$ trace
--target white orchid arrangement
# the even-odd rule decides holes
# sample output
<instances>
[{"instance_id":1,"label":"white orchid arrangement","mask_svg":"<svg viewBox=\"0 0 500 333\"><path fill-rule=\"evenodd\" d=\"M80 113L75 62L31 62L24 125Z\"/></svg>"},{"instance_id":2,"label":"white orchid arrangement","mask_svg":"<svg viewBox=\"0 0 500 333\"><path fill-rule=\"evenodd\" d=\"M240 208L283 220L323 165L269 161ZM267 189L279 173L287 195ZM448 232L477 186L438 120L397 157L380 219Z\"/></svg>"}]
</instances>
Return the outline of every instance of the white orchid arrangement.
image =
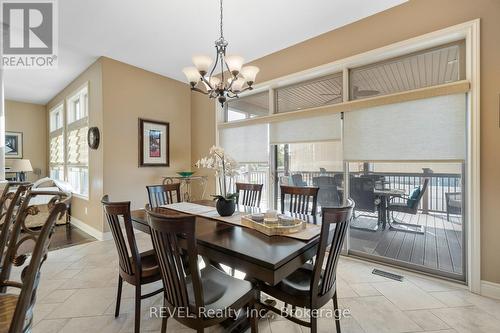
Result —
<instances>
[{"instance_id":1,"label":"white orchid arrangement","mask_svg":"<svg viewBox=\"0 0 500 333\"><path fill-rule=\"evenodd\" d=\"M228 200L232 200L236 198L238 194L236 193L228 193L228 188L231 188L231 183L233 179L238 173L238 163L233 158L226 154L223 148L216 146L212 146L209 151L209 155L198 160L194 165L198 168L203 168L215 170L215 173L218 180L221 195L213 195L214 199L222 198ZM229 178L229 184L227 184L227 178Z\"/></svg>"}]
</instances>

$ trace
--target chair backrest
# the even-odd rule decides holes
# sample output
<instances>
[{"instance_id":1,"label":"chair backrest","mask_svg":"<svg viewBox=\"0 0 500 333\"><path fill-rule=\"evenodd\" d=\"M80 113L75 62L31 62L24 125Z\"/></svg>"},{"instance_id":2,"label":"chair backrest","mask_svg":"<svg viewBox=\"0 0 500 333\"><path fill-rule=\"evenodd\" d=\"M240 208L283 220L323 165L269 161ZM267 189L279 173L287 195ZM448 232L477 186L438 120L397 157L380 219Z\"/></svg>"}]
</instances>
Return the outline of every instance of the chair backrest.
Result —
<instances>
[{"instance_id":1,"label":"chair backrest","mask_svg":"<svg viewBox=\"0 0 500 333\"><path fill-rule=\"evenodd\" d=\"M342 187L343 185L344 174L342 173L338 173L333 176L335 185L338 187Z\"/></svg>"},{"instance_id":2,"label":"chair backrest","mask_svg":"<svg viewBox=\"0 0 500 333\"><path fill-rule=\"evenodd\" d=\"M173 184L154 185L150 186L146 186L148 193L148 197L150 206L154 208L164 205L171 204L175 202L181 202L180 187L180 183L171 183Z\"/></svg>"},{"instance_id":3,"label":"chair backrest","mask_svg":"<svg viewBox=\"0 0 500 333\"><path fill-rule=\"evenodd\" d=\"M130 201L120 202L111 202L108 195L105 195L101 200L106 218L118 253L120 270L127 275L131 276L135 275L136 279L140 277L141 261L140 254L137 246L130 213ZM120 219L124 221L125 236L121 227Z\"/></svg>"},{"instance_id":4,"label":"chair backrest","mask_svg":"<svg viewBox=\"0 0 500 333\"><path fill-rule=\"evenodd\" d=\"M261 196L263 184L236 183L236 191L239 195L238 196L238 204L241 204L247 206L260 207Z\"/></svg>"},{"instance_id":5,"label":"chair backrest","mask_svg":"<svg viewBox=\"0 0 500 333\"><path fill-rule=\"evenodd\" d=\"M154 212L148 207L146 209L148 215L152 241L158 260L165 291L164 294L166 300L171 307L178 308L189 309L189 296L187 288L187 281L190 280L192 284L194 295L194 302L196 309L201 308L204 304L200 272L198 266L198 255L195 234L196 222L194 216L188 215L182 215L168 216ZM183 250L180 246L179 241L181 239L186 242L188 263L183 263ZM189 277L185 270L185 266L189 271ZM194 313L195 317L199 311L195 311Z\"/></svg>"},{"instance_id":6,"label":"chair backrest","mask_svg":"<svg viewBox=\"0 0 500 333\"><path fill-rule=\"evenodd\" d=\"M0 234L0 266L3 262L4 258L4 254L6 250L14 224L16 220L16 214L18 211L24 197L29 189L29 186L23 185L18 185L16 192L9 192L5 193L5 197L3 203L5 206L8 202L7 209L2 214L2 222ZM9 185L5 186L8 187Z\"/></svg>"},{"instance_id":7,"label":"chair backrest","mask_svg":"<svg viewBox=\"0 0 500 333\"><path fill-rule=\"evenodd\" d=\"M6 183L3 189L2 193L0 197L0 221L3 221L3 218L9 206L10 202L10 200L15 192L11 190L12 188L17 186L18 187L22 185L27 186L31 183L25 182L9 182L7 183Z\"/></svg>"},{"instance_id":8,"label":"chair backrest","mask_svg":"<svg viewBox=\"0 0 500 333\"><path fill-rule=\"evenodd\" d=\"M68 208L67 204L61 202L54 205L51 210L49 215L40 232L24 235L18 239L13 239L8 248L18 249L22 243L29 241L35 241L35 245L28 264L23 269L21 275L21 281L12 281L4 278L0 279L0 286L3 290L7 287L13 287L21 289L8 332L15 333L28 331L32 324L32 316L33 310L36 300L36 293L40 278L40 270L43 263L47 259L48 250L57 218L62 216ZM25 264L27 259L27 254L15 255L9 256L5 263L9 266L21 266ZM4 277L3 270L1 276Z\"/></svg>"},{"instance_id":9,"label":"chair backrest","mask_svg":"<svg viewBox=\"0 0 500 333\"><path fill-rule=\"evenodd\" d=\"M427 189L429 181L429 178L424 178L424 181L419 193L418 197L416 198L410 208L412 212L417 213L418 209L419 206L423 196L424 196L425 192Z\"/></svg>"},{"instance_id":10,"label":"chair backrest","mask_svg":"<svg viewBox=\"0 0 500 333\"><path fill-rule=\"evenodd\" d=\"M350 191L350 198L355 202L357 211L373 212L376 210L375 197L375 182L373 179L362 177L350 177L350 181L349 185Z\"/></svg>"},{"instance_id":11,"label":"chair backrest","mask_svg":"<svg viewBox=\"0 0 500 333\"><path fill-rule=\"evenodd\" d=\"M340 198L335 181L334 177L326 176L313 177L313 186L319 187L318 198L318 202L321 207L327 207L338 206L340 203Z\"/></svg>"},{"instance_id":12,"label":"chair backrest","mask_svg":"<svg viewBox=\"0 0 500 333\"><path fill-rule=\"evenodd\" d=\"M291 176L292 178L293 185L296 186L300 187L307 186L307 184L303 179L303 178L302 174L298 173L299 174L294 174Z\"/></svg>"},{"instance_id":13,"label":"chair backrest","mask_svg":"<svg viewBox=\"0 0 500 333\"><path fill-rule=\"evenodd\" d=\"M9 264L9 260L14 260L11 258L22 258L22 256L18 254L19 249L18 245L28 240L35 240L38 238L41 231L35 229L31 229L25 222L28 215L36 215L40 212L36 205L30 205L31 199L37 196L50 196L52 197L47 205L49 210L52 211L58 203L63 203L68 209L71 199L71 193L55 191L31 191L30 189L26 189L25 195L20 198L21 203L17 210L17 212L9 232L7 242L5 245L5 250L3 257L2 267L0 273L0 281L8 280L12 268ZM5 289L0 288L0 292L4 292ZM62 214L58 217L61 218Z\"/></svg>"},{"instance_id":14,"label":"chair backrest","mask_svg":"<svg viewBox=\"0 0 500 333\"><path fill-rule=\"evenodd\" d=\"M280 185L281 193L281 212L284 213L285 211L285 200L288 196L289 203L287 211L293 213L315 215L317 212L318 187L304 187L286 186Z\"/></svg>"},{"instance_id":15,"label":"chair backrest","mask_svg":"<svg viewBox=\"0 0 500 333\"><path fill-rule=\"evenodd\" d=\"M311 283L310 289L312 293L311 298L320 297L331 293L336 280L336 270L343 244L349 224L352 218L352 214L354 206L354 202L350 199L345 207L327 208L322 208L322 220L321 231L314 269L313 276ZM326 252L330 253L325 260ZM331 228L332 224L336 225L334 229Z\"/></svg>"}]
</instances>

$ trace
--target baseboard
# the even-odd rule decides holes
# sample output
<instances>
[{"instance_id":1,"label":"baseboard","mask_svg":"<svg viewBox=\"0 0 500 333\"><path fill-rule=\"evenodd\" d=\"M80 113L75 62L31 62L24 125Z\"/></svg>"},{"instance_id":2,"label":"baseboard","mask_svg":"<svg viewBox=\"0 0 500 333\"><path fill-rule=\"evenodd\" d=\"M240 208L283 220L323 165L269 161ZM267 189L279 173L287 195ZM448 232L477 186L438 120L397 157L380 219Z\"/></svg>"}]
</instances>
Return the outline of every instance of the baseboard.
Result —
<instances>
[{"instance_id":1,"label":"baseboard","mask_svg":"<svg viewBox=\"0 0 500 333\"><path fill-rule=\"evenodd\" d=\"M484 296L497 299L500 299L500 284L487 281L482 280L484 281L481 281L481 295Z\"/></svg>"},{"instance_id":2,"label":"baseboard","mask_svg":"<svg viewBox=\"0 0 500 333\"><path fill-rule=\"evenodd\" d=\"M72 216L71 219L71 225L78 228L79 229L100 241L107 240L111 239L111 233L109 232L102 232L91 226Z\"/></svg>"}]
</instances>

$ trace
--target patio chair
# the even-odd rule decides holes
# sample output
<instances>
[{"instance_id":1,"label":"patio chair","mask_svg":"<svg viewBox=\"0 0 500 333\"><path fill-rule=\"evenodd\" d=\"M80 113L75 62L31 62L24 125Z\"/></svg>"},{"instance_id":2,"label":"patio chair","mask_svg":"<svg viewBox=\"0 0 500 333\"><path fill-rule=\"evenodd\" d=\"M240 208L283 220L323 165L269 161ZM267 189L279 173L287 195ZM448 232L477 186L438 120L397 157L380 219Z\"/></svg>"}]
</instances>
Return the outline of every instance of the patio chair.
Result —
<instances>
[{"instance_id":1,"label":"patio chair","mask_svg":"<svg viewBox=\"0 0 500 333\"><path fill-rule=\"evenodd\" d=\"M421 234L425 234L425 227L421 225L408 223L398 220L394 218L394 212L398 212L415 215L418 213L418 208L422 198L428 186L429 179L425 177L423 185L416 188L413 191L410 195L406 195L394 197L390 199L387 211L391 213L391 218L390 216L389 223L390 229L400 231ZM407 200L404 202L393 202L397 198L402 198Z\"/></svg>"},{"instance_id":2,"label":"patio chair","mask_svg":"<svg viewBox=\"0 0 500 333\"><path fill-rule=\"evenodd\" d=\"M366 177L355 177L351 176L349 185L350 189L350 198L355 202L354 215L355 219L351 225L352 228L374 232L378 230L378 217L373 215L363 214L356 215L355 212L360 211L360 212L373 213L377 212L377 207L380 202L377 198L374 192L375 188L375 182L373 179ZM360 223L359 218L360 217L376 218L376 223L371 223L367 225L366 223Z\"/></svg>"},{"instance_id":3,"label":"patio chair","mask_svg":"<svg viewBox=\"0 0 500 333\"><path fill-rule=\"evenodd\" d=\"M307 186L307 182L304 181L303 178L302 174L293 174L292 177L293 185L297 187L305 187Z\"/></svg>"},{"instance_id":4,"label":"patio chair","mask_svg":"<svg viewBox=\"0 0 500 333\"><path fill-rule=\"evenodd\" d=\"M313 184L315 187L319 187L318 198L318 202L319 206L324 207L340 206L340 198L335 181L334 177L326 176L313 177Z\"/></svg>"},{"instance_id":5,"label":"patio chair","mask_svg":"<svg viewBox=\"0 0 500 333\"><path fill-rule=\"evenodd\" d=\"M449 193L445 193L446 203L446 207L447 219L449 222L450 218L450 214L459 214L459 216L462 212L462 193L460 192L447 192Z\"/></svg>"}]
</instances>

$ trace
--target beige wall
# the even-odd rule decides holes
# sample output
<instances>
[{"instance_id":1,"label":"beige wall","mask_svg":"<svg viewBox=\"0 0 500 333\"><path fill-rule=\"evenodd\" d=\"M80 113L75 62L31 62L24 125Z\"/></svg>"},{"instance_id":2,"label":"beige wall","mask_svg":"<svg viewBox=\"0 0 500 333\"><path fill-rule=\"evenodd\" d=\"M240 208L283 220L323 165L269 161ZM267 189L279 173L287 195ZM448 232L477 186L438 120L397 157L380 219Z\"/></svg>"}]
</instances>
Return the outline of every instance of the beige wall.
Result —
<instances>
[{"instance_id":1,"label":"beige wall","mask_svg":"<svg viewBox=\"0 0 500 333\"><path fill-rule=\"evenodd\" d=\"M202 157L207 156L211 146L215 144L216 138L215 123L216 125L215 102L212 100L208 100L207 96L196 93L191 95L191 139L192 143L191 152L191 157L193 164ZM196 175L207 175L209 179L204 199L209 198L211 194L215 194L215 181L214 172L207 169L198 169L193 166L193 171L196 171ZM200 198L202 194L201 188L193 187L193 194L196 198Z\"/></svg>"},{"instance_id":2,"label":"beige wall","mask_svg":"<svg viewBox=\"0 0 500 333\"><path fill-rule=\"evenodd\" d=\"M72 216L99 231L103 231L103 215L100 201L103 194L103 149L101 144L97 150L89 150L89 176L90 186L88 199L74 197L72 204ZM51 109L65 100L85 84L88 83L89 89L89 127L93 126L97 126L102 132L103 124L102 67L100 58L50 101L47 105L47 120L48 118L48 113ZM46 130L48 134L48 126Z\"/></svg>"},{"instance_id":3,"label":"beige wall","mask_svg":"<svg viewBox=\"0 0 500 333\"><path fill-rule=\"evenodd\" d=\"M482 279L500 284L500 265L498 260L500 227L498 222L500 195L500 151L497 146L500 141L499 114L500 73L500 44L498 37L500 30L500 1L496 0L411 0L404 4L333 31L324 34L257 60L252 63L260 67L258 82L262 82L327 63L450 26L481 17L481 233ZM193 115L201 116L206 115L206 121L199 119L192 125L193 139L193 152L197 151L198 133L206 132L205 127L211 126L212 115L208 111L204 113L199 110L213 108L212 101L203 105L193 104ZM202 142L203 148L215 142Z\"/></svg>"},{"instance_id":4,"label":"beige wall","mask_svg":"<svg viewBox=\"0 0 500 333\"><path fill-rule=\"evenodd\" d=\"M110 195L112 200L131 200L133 208L143 208L147 200L146 185L157 184L161 183L163 176L174 175L179 171L191 169L191 100L188 85L108 58L102 58L103 78L104 114L104 192ZM170 167L138 167L138 118L170 122Z\"/></svg>"},{"instance_id":5,"label":"beige wall","mask_svg":"<svg viewBox=\"0 0 500 333\"><path fill-rule=\"evenodd\" d=\"M46 110L44 105L34 104L5 100L5 121L6 131L19 132L23 132L23 159L29 159L32 165L33 169L40 169L41 173L38 178L33 171L27 174L28 180L33 181L39 178L45 177L48 173L47 164L47 129L47 125ZM6 158L6 166L11 166L13 159Z\"/></svg>"}]
</instances>

